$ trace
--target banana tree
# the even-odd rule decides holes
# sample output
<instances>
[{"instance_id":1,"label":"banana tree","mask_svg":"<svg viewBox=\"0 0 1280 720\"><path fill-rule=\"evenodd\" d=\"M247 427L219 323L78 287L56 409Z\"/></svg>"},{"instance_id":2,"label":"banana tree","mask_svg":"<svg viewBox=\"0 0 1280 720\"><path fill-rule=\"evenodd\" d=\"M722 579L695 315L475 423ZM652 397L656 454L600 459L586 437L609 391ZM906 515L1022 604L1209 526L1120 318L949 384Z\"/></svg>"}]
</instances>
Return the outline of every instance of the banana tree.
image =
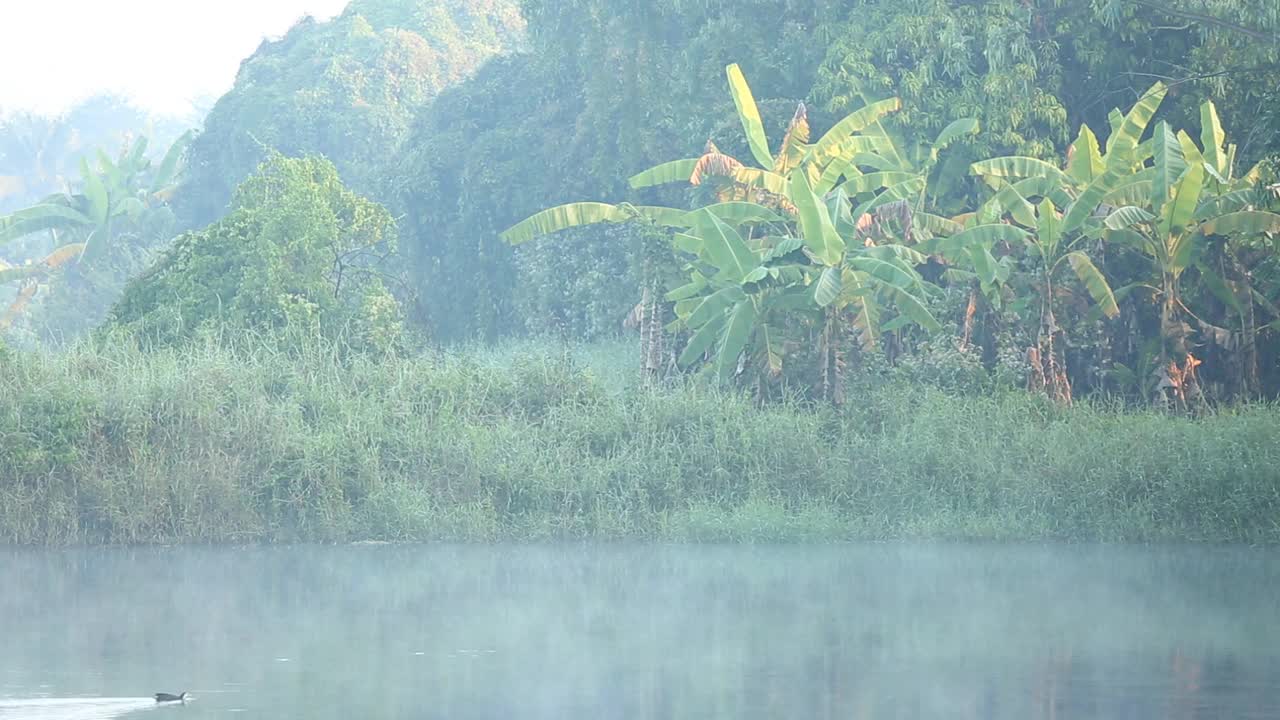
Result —
<instances>
[{"instance_id":1,"label":"banana tree","mask_svg":"<svg viewBox=\"0 0 1280 720\"><path fill-rule=\"evenodd\" d=\"M785 353L784 339L799 322L817 326L821 397L838 404L843 401L843 344L846 328L857 328L865 345L875 344L885 314L896 311L895 326L914 321L932 330L938 326L923 304L925 284L912 265L924 258L906 247L891 245L870 247L843 239L842 231L854 240L855 224L832 217L831 209L813 192L804 173L798 169L791 172L789 198L795 201L798 217L794 234L768 235L752 241L709 212L702 216L691 232L677 235L677 248L696 257L690 265L690 282L666 295L676 306L676 316L693 334L679 361L685 368L704 361L721 380L751 372L758 387L782 372ZM845 198L843 216L849 214Z\"/></svg>"},{"instance_id":2,"label":"banana tree","mask_svg":"<svg viewBox=\"0 0 1280 720\"><path fill-rule=\"evenodd\" d=\"M849 196L871 204L861 208L864 213L876 208L874 197L884 191L888 193L881 203L909 197L922 191L926 183L918 171L902 168L901 154L880 125L880 120L902 108L898 97L870 103L844 117L813 143L805 105L800 103L775 154L771 151L751 89L739 67L735 63L725 68L729 86L756 168L722 152L709 140L702 156L664 163L630 177L629 183L633 190L671 183L687 183L696 187L709 187L716 201L748 200L794 214L794 205L789 198L791 172L802 169L812 189L824 196L841 186Z\"/></svg>"},{"instance_id":3,"label":"banana tree","mask_svg":"<svg viewBox=\"0 0 1280 720\"><path fill-rule=\"evenodd\" d=\"M938 160L940 151L960 137L978 131L975 120L955 122L929 145L916 147L918 158L899 149L894 137L883 128L881 120L901 108L897 97L871 102L840 120L813 145L806 145L810 134L805 107L800 104L775 157L771 155L750 89L736 64L727 68L730 87L757 169L724 155L710 142L702 158L666 163L631 178L631 186L638 188L668 182L686 181L695 187L713 181L717 198L750 198L794 215L811 269L810 276L822 328L818 337L822 396L840 403L843 395L843 336L848 318L865 347L874 346L880 333L881 309L896 308L901 314L889 323L911 320L932 329L938 326L917 295L925 286L914 266L928 259L900 243L910 242L914 215L922 210L928 176ZM902 216L896 234L883 232L890 217ZM872 236L877 234L883 245L877 245Z\"/></svg>"},{"instance_id":4,"label":"banana tree","mask_svg":"<svg viewBox=\"0 0 1280 720\"><path fill-rule=\"evenodd\" d=\"M0 244L45 233L53 241L54 249L41 261L0 273L0 284L18 282L22 285L16 300L6 313L10 322L28 305L42 283L58 272L82 263L92 263L103 257L114 242L135 236L156 224L157 216L168 213L166 202L175 188L184 152L192 136L188 133L172 144L158 166L146 157L147 141L141 138L127 146L115 161L99 150L96 167L81 159L79 192L56 195L0 218Z\"/></svg>"},{"instance_id":5,"label":"banana tree","mask_svg":"<svg viewBox=\"0 0 1280 720\"><path fill-rule=\"evenodd\" d=\"M1263 331L1280 329L1280 307L1254 279L1269 266L1275 266L1277 257L1277 217L1267 209L1275 207L1280 196L1264 185L1261 163L1239 177L1236 172L1237 146L1228 144L1215 105L1208 100L1200 107L1202 157L1207 175L1206 184L1209 196L1198 212L1206 242L1195 266L1202 285L1221 303L1225 310L1221 328L1198 319L1201 334L1229 355L1236 393L1242 397L1257 397L1261 391L1258 337Z\"/></svg>"},{"instance_id":6,"label":"banana tree","mask_svg":"<svg viewBox=\"0 0 1280 720\"><path fill-rule=\"evenodd\" d=\"M709 189L715 201L706 209L734 232L743 231L742 240L762 249L764 237L786 238L798 212L792 193L793 177L804 177L810 190L827 196L837 190L860 201L857 218L883 205L922 192L925 182L918 175L900 172L864 173L858 161L887 150L886 138L858 134L901 106L896 98L866 106L839 121L816 142L811 144L806 108L800 104L775 155L769 145L755 100L738 66L730 65L726 70L729 87L753 158L760 167L751 167L723 153L710 141L702 157L663 163L630 178L633 189L678 182ZM542 211L503 232L503 239L513 244L576 225L642 219L679 232L697 227L696 215L675 209L585 202L571 203ZM646 278L641 289L641 306L638 317L656 322L662 314L653 302L658 295L652 278ZM766 365L776 368L782 354L765 352ZM683 233L684 238L697 238L696 233ZM756 304L756 317L764 308ZM642 328L642 338L651 335Z\"/></svg>"},{"instance_id":7,"label":"banana tree","mask_svg":"<svg viewBox=\"0 0 1280 720\"><path fill-rule=\"evenodd\" d=\"M1280 331L1280 297L1275 296L1276 286L1257 281L1270 271L1273 276L1280 265L1280 215L1259 209L1247 209L1215 217L1200 226L1206 238L1206 250L1195 265L1201 285L1224 307L1223 320L1208 323L1197 313L1196 319L1200 335L1227 354L1230 379L1237 395L1244 398L1257 397L1261 394L1260 363L1258 340L1262 333Z\"/></svg>"},{"instance_id":8,"label":"banana tree","mask_svg":"<svg viewBox=\"0 0 1280 720\"><path fill-rule=\"evenodd\" d=\"M1105 220L1108 241L1135 246L1150 259L1155 279L1153 290L1159 299L1161 335L1159 385L1166 402L1184 409L1203 401L1197 367L1203 362L1193 354L1193 338L1198 332L1209 341L1235 348L1252 348L1258 328L1254 310L1256 298L1238 264L1239 250L1260 235L1280 232L1280 215L1256 209L1258 167L1238 178L1234 172L1234 147L1223 147L1224 136L1211 101L1202 105L1202 148L1185 132L1174 132L1166 122L1157 126L1152 140L1153 160L1150 169L1150 196L1132 198L1139 203L1113 209ZM1187 306L1182 280L1185 274L1194 267L1210 289L1241 316L1243 343L1220 335L1218 327L1204 320ZM1206 261L1211 238L1221 238L1219 253L1225 252L1233 267L1218 263L1218 269L1229 269L1230 282L1224 281Z\"/></svg>"},{"instance_id":9,"label":"banana tree","mask_svg":"<svg viewBox=\"0 0 1280 720\"><path fill-rule=\"evenodd\" d=\"M766 378L782 374L782 331L789 312L804 309L808 296L804 288L801 243L797 238L781 236L766 237L750 244L739 231L706 209L695 211L695 222L689 232L675 235L675 248L694 258L687 267L690 282L667 293L666 299L674 304L677 321L692 333L677 362L684 368L704 362L722 382L752 368L759 389ZM744 350L753 362L744 361Z\"/></svg>"},{"instance_id":10,"label":"banana tree","mask_svg":"<svg viewBox=\"0 0 1280 720\"><path fill-rule=\"evenodd\" d=\"M926 296L931 288L915 268L928 260L923 254L901 243L876 244L872 233L882 225L865 212L856 215L842 186L823 199L809 184L807 175L798 171L791 176L791 194L798 208L798 229L810 266L814 304L821 310L821 328L818 334L819 382L821 397L838 405L844 402L846 332L852 330L863 349L875 348L882 333L913 323L935 333L940 326L926 307ZM898 237L910 234L912 213L905 199L879 205L878 211L901 208ZM891 216L893 212L876 212L879 220Z\"/></svg>"},{"instance_id":11,"label":"banana tree","mask_svg":"<svg viewBox=\"0 0 1280 720\"><path fill-rule=\"evenodd\" d=\"M1061 402L1071 402L1072 390L1062 354L1064 339L1055 306L1061 288L1056 275L1068 265L1104 316L1115 318L1120 309L1106 276L1084 249L1087 240L1096 240L1108 234L1103 220L1118 206L1153 199L1165 181L1158 166L1146 166L1165 148L1159 134L1151 141L1141 142L1168 89L1156 82L1125 114L1116 109L1110 114L1111 130L1104 150L1090 126L1082 125L1061 167L1039 159L1022 156L1005 156L974 163L970 171L984 180L994 193L975 214L989 221L997 218L1028 231L1023 238L1030 252L1040 303L1036 345L1026 351L1033 371L1031 383ZM984 283L1000 279L994 258L976 248L962 246L953 241L951 247L964 250Z\"/></svg>"},{"instance_id":12,"label":"banana tree","mask_svg":"<svg viewBox=\"0 0 1280 720\"><path fill-rule=\"evenodd\" d=\"M1050 198L1044 197L1037 208L1035 225L1025 238L1039 266L1041 308L1036 350L1029 358L1033 367L1033 383L1057 401L1069 404L1072 400L1072 390L1062 354L1065 340L1054 309L1057 293L1056 274L1066 266L1070 267L1079 281L1104 315L1112 319L1119 315L1119 308L1110 284L1085 252L1077 249L1089 237L1084 233L1072 233L1066 219L1076 207L1075 203L1068 206L1064 214L1060 214Z\"/></svg>"}]
</instances>

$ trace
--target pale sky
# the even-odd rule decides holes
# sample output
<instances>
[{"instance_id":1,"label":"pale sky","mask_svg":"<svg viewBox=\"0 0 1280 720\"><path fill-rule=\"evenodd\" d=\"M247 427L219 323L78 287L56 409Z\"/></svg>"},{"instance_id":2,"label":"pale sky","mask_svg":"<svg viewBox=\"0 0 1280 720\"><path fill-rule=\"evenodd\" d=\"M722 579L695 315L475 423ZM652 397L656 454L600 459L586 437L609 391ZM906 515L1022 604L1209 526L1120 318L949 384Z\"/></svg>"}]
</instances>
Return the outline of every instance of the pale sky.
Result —
<instances>
[{"instance_id":1,"label":"pale sky","mask_svg":"<svg viewBox=\"0 0 1280 720\"><path fill-rule=\"evenodd\" d=\"M140 107L158 112L182 114L190 108L190 102L202 96L218 96L230 88L241 61L253 52L264 37L278 38L307 13L322 19L337 15L348 0L0 0L0 111L26 109L55 114L92 95L109 92L132 98Z\"/></svg>"}]
</instances>

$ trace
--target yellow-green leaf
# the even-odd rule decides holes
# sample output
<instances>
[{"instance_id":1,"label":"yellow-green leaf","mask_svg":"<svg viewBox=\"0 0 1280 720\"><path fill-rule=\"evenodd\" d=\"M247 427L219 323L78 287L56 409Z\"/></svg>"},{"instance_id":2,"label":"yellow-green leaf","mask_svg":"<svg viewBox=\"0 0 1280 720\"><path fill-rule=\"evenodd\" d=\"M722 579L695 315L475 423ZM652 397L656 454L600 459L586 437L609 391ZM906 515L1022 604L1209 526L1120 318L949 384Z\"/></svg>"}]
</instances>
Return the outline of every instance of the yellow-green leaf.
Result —
<instances>
[{"instance_id":1,"label":"yellow-green leaf","mask_svg":"<svg viewBox=\"0 0 1280 720\"><path fill-rule=\"evenodd\" d=\"M705 208L694 213L695 232L703 241L704 247L712 263L732 282L738 282L759 265L759 259L746 244L738 232L710 211Z\"/></svg>"},{"instance_id":2,"label":"yellow-green leaf","mask_svg":"<svg viewBox=\"0 0 1280 720\"><path fill-rule=\"evenodd\" d=\"M1049 177L1064 185L1072 184L1070 179L1057 167L1044 161L1034 158L1022 156L1006 156L986 160L974 163L970 166L971 173L976 175L1009 178Z\"/></svg>"},{"instance_id":3,"label":"yellow-green leaf","mask_svg":"<svg viewBox=\"0 0 1280 720\"><path fill-rule=\"evenodd\" d=\"M1105 158L1109 171L1130 166L1134 159L1134 154L1147 127L1168 91L1163 83L1156 82L1135 104L1108 140Z\"/></svg>"},{"instance_id":4,"label":"yellow-green leaf","mask_svg":"<svg viewBox=\"0 0 1280 720\"><path fill-rule=\"evenodd\" d=\"M1067 259L1077 276L1091 296L1106 316L1113 318L1119 315L1119 308L1109 283L1087 255L1078 251L1067 253Z\"/></svg>"},{"instance_id":5,"label":"yellow-green leaf","mask_svg":"<svg viewBox=\"0 0 1280 720\"><path fill-rule=\"evenodd\" d=\"M893 298L896 308L913 322L919 325L927 331L933 333L941 331L941 326L931 313L920 300L909 293L897 288L889 287L890 293Z\"/></svg>"},{"instance_id":6,"label":"yellow-green leaf","mask_svg":"<svg viewBox=\"0 0 1280 720\"><path fill-rule=\"evenodd\" d=\"M749 297L737 302L729 313L725 330L717 350L714 365L716 374L721 381L726 381L731 377L737 366L737 360L749 341L756 319L756 306Z\"/></svg>"},{"instance_id":7,"label":"yellow-green leaf","mask_svg":"<svg viewBox=\"0 0 1280 720\"><path fill-rule=\"evenodd\" d=\"M1162 220L1160 229L1163 236L1168 236L1173 233L1181 233L1192 220L1203 189L1205 173L1203 164L1189 165L1175 186L1171 200L1165 207L1161 214Z\"/></svg>"},{"instance_id":8,"label":"yellow-green leaf","mask_svg":"<svg viewBox=\"0 0 1280 720\"><path fill-rule=\"evenodd\" d=\"M696 330L678 359L678 364L682 367L687 367L702 358L707 351L715 344L727 320L726 316L722 313L715 316L713 320L704 324Z\"/></svg>"},{"instance_id":9,"label":"yellow-green leaf","mask_svg":"<svg viewBox=\"0 0 1280 720\"><path fill-rule=\"evenodd\" d=\"M775 162L769 149L760 114L751 90L738 64L731 64L726 69L730 89L753 156L762 168L772 168Z\"/></svg>"},{"instance_id":10,"label":"yellow-green leaf","mask_svg":"<svg viewBox=\"0 0 1280 720\"><path fill-rule=\"evenodd\" d=\"M851 136L866 129L887 115L901 109L901 100L895 97L869 104L851 113L837 123L814 144L810 148L807 160L821 167L837 156L842 144Z\"/></svg>"},{"instance_id":11,"label":"yellow-green leaf","mask_svg":"<svg viewBox=\"0 0 1280 720\"><path fill-rule=\"evenodd\" d=\"M1205 101L1200 107L1201 129L1201 143L1205 160L1219 176L1225 177L1229 170L1226 160L1226 155L1224 147L1225 134L1213 101Z\"/></svg>"},{"instance_id":12,"label":"yellow-green leaf","mask_svg":"<svg viewBox=\"0 0 1280 720\"><path fill-rule=\"evenodd\" d=\"M672 161L661 164L632 176L629 180L630 187L637 189L671 183L688 183L691 176L700 158L692 158Z\"/></svg>"},{"instance_id":13,"label":"yellow-green leaf","mask_svg":"<svg viewBox=\"0 0 1280 720\"><path fill-rule=\"evenodd\" d=\"M833 266L824 268L814 286L814 299L819 307L826 307L832 303L840 296L842 289L841 277L842 273L841 268Z\"/></svg>"},{"instance_id":14,"label":"yellow-green leaf","mask_svg":"<svg viewBox=\"0 0 1280 720\"><path fill-rule=\"evenodd\" d=\"M1113 190L1127 173L1127 168L1117 169L1113 168L1093 180L1073 203L1066 210L1062 224L1062 230L1063 234L1072 232L1081 227L1098 207L1104 197Z\"/></svg>"},{"instance_id":15,"label":"yellow-green leaf","mask_svg":"<svg viewBox=\"0 0 1280 720\"><path fill-rule=\"evenodd\" d=\"M568 228L604 222L622 222L628 219L628 215L621 209L611 204L592 202L581 202L562 205L541 211L500 233L500 238L513 245L519 244L539 236L553 233Z\"/></svg>"},{"instance_id":16,"label":"yellow-green leaf","mask_svg":"<svg viewBox=\"0 0 1280 720\"><path fill-rule=\"evenodd\" d=\"M1175 185L1187 168L1187 162L1177 137L1168 123L1162 121L1157 125L1154 135L1154 175L1150 199L1152 211L1157 214L1168 200Z\"/></svg>"},{"instance_id":17,"label":"yellow-green leaf","mask_svg":"<svg viewBox=\"0 0 1280 720\"><path fill-rule=\"evenodd\" d=\"M1069 159L1067 174L1078 184L1087 184L1105 171L1105 167L1097 138L1087 124L1082 124L1077 137L1069 151Z\"/></svg>"},{"instance_id":18,"label":"yellow-green leaf","mask_svg":"<svg viewBox=\"0 0 1280 720\"><path fill-rule=\"evenodd\" d=\"M1202 224L1201 231L1207 235L1256 235L1264 233L1280 234L1280 214L1262 211L1240 211L1219 216Z\"/></svg>"},{"instance_id":19,"label":"yellow-green leaf","mask_svg":"<svg viewBox=\"0 0 1280 720\"><path fill-rule=\"evenodd\" d=\"M836 231L826 207L817 197L810 187L806 174L798 170L792 173L790 181L790 198L798 210L801 234L807 247L827 265L838 265L844 251L844 243Z\"/></svg>"}]
</instances>

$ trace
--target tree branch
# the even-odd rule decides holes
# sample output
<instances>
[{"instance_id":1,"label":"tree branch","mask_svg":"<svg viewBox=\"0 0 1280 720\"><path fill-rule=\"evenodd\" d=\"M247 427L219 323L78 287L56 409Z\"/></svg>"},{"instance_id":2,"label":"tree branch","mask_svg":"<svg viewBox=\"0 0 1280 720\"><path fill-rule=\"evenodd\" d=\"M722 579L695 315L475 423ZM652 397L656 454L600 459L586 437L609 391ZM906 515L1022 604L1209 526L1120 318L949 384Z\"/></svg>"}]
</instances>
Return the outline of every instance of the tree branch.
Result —
<instances>
[{"instance_id":1,"label":"tree branch","mask_svg":"<svg viewBox=\"0 0 1280 720\"><path fill-rule=\"evenodd\" d=\"M1202 13L1170 7L1161 3L1150 0L1123 0L1132 4L1144 7L1172 16L1203 23L1242 34L1254 39L1276 41L1280 41L1280 35L1268 32Z\"/></svg>"}]
</instances>

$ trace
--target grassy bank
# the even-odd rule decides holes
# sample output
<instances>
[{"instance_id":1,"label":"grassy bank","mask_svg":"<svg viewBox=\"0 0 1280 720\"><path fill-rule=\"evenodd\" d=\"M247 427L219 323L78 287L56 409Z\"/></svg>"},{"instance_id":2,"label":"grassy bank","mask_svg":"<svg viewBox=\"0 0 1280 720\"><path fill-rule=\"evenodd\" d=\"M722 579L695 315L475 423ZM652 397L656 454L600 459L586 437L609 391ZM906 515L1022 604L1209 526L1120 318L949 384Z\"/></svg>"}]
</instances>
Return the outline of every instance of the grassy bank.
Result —
<instances>
[{"instance_id":1,"label":"grassy bank","mask_svg":"<svg viewBox=\"0 0 1280 720\"><path fill-rule=\"evenodd\" d=\"M691 386L656 389L639 387L629 370L632 351L621 345L574 351L536 345L407 360L342 360L319 349L292 356L261 348L209 347L154 353L84 348L57 355L10 354L0 367L0 543L45 544L109 542L601 538L697 540L796 540L906 537L1280 542L1280 410L1256 405L1195 420L1082 405L1064 410L1019 392L980 397L951 395L919 385L888 384L858 390L844 413L785 405L759 409L745 398Z\"/></svg>"}]
</instances>

